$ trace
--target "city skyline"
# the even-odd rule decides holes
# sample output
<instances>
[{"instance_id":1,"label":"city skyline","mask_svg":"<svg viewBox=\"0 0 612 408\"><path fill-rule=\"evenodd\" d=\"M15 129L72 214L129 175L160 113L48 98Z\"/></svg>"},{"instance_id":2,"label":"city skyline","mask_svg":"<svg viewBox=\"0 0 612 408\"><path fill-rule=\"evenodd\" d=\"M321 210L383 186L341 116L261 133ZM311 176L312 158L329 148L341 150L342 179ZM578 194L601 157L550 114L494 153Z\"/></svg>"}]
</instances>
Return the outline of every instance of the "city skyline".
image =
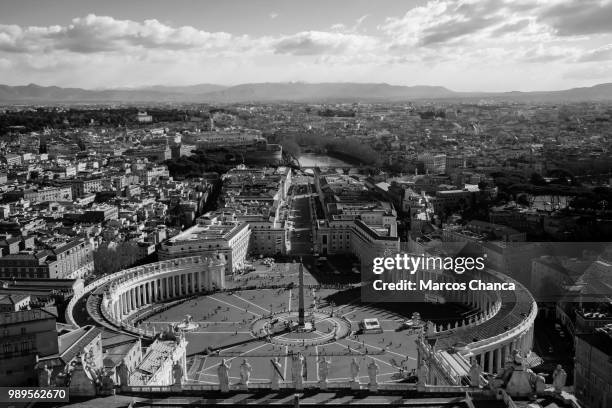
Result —
<instances>
[{"instance_id":1,"label":"city skyline","mask_svg":"<svg viewBox=\"0 0 612 408\"><path fill-rule=\"evenodd\" d=\"M368 2L364 1L312 2L281 1L175 2L99 2L53 1L49 7L31 7L34 2L0 2L0 73L4 85L38 84L92 89L160 85L188 85L202 83L229 85L263 82L356 82L443 86L456 91L527 91L558 90L610 82L612 76L612 1L454 1Z\"/></svg>"}]
</instances>

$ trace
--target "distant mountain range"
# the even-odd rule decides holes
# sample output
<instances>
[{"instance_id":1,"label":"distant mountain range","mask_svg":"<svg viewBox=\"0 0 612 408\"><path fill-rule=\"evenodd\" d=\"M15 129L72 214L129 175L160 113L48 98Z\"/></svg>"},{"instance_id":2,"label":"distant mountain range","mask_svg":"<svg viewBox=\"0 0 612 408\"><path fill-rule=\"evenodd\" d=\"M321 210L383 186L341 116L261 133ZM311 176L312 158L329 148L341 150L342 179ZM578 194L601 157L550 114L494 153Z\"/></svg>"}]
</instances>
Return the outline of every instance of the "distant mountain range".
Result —
<instances>
[{"instance_id":1,"label":"distant mountain range","mask_svg":"<svg viewBox=\"0 0 612 408\"><path fill-rule=\"evenodd\" d=\"M0 85L0 103L8 104L31 103L99 103L120 102L133 103L178 102L224 103L239 102L359 102L429 100L472 100L489 99L522 102L558 102L601 101L612 100L612 83L599 84L594 86L557 91L490 93L492 92L456 92L440 86L399 86L382 83L253 83L233 86L225 86L210 84L202 84L187 86L155 86L136 88L124 88L101 90L90 90L78 88L45 87L34 84L23 86L14 86Z\"/></svg>"}]
</instances>

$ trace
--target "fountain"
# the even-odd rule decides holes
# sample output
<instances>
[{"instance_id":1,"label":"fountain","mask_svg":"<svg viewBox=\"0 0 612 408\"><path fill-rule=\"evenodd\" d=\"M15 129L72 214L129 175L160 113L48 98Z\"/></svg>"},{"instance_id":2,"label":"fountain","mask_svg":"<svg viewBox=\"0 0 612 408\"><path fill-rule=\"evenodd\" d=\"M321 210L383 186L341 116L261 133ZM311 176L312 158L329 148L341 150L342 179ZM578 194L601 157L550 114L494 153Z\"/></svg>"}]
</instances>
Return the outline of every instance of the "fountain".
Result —
<instances>
[{"instance_id":1,"label":"fountain","mask_svg":"<svg viewBox=\"0 0 612 408\"><path fill-rule=\"evenodd\" d=\"M183 320L179 323L175 324L175 328L181 331L188 332L194 331L198 328L198 324L194 323L192 320L192 316L188 314L187 313L184 320Z\"/></svg>"}]
</instances>

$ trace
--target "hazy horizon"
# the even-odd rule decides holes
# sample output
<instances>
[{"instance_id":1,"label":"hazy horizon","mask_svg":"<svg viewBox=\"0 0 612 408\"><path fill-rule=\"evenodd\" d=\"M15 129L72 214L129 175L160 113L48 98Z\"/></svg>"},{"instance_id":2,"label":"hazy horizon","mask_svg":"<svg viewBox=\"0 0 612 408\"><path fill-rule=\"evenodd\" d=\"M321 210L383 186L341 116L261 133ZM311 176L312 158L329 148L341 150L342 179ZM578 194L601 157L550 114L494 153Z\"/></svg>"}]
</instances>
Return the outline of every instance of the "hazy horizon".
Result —
<instances>
[{"instance_id":1,"label":"hazy horizon","mask_svg":"<svg viewBox=\"0 0 612 408\"><path fill-rule=\"evenodd\" d=\"M320 82L298 81L283 81L247 82L240 82L233 84L209 83L205 82L186 84L177 84L169 83L163 84L157 83L132 86L102 87L91 87L60 86L53 84L46 85L33 82L11 85L0 82L0 85L6 85L14 87L19 86L28 86L32 85L44 87L48 87L57 86L61 88L79 88L85 90L97 91L128 90L138 90L156 87L166 87L170 88L179 87L195 87L205 85L219 86L226 88L243 85L264 84L301 84L314 85L337 84L350 84L365 85L369 84L412 87L442 87L450 91L456 92L477 93L501 93L522 92L526 93L533 92L549 92L562 91L577 88L590 88L600 85L604 85L612 82L600 82L578 87L561 88L557 89L519 90L512 89L504 90L489 90L485 91L476 89L457 90L443 85L419 84L399 84L383 82L368 82L346 81Z\"/></svg>"},{"instance_id":2,"label":"hazy horizon","mask_svg":"<svg viewBox=\"0 0 612 408\"><path fill-rule=\"evenodd\" d=\"M19 1L0 0L0 82L9 85L37 85L99 89L132 88L148 86L187 86L205 83L229 86L247 83L288 82L323 83L327 82L380 83L408 86L442 86L454 91L488 92L549 91L591 86L612 81L612 0L456 0L370 1L366 0L308 1L283 0L169 1L154 0L108 1L81 0Z\"/></svg>"}]
</instances>

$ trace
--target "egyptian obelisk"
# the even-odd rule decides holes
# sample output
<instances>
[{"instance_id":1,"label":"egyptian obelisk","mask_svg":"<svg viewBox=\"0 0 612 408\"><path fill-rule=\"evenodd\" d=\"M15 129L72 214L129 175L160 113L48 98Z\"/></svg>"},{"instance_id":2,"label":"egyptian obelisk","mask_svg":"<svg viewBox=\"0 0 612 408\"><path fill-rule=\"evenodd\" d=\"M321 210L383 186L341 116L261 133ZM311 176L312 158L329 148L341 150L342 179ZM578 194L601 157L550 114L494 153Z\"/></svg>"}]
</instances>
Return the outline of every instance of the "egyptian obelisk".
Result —
<instances>
[{"instance_id":1,"label":"egyptian obelisk","mask_svg":"<svg viewBox=\"0 0 612 408\"><path fill-rule=\"evenodd\" d=\"M299 275L299 294L298 317L298 327L303 328L305 324L304 319L304 286L303 269L303 265L300 258Z\"/></svg>"}]
</instances>

